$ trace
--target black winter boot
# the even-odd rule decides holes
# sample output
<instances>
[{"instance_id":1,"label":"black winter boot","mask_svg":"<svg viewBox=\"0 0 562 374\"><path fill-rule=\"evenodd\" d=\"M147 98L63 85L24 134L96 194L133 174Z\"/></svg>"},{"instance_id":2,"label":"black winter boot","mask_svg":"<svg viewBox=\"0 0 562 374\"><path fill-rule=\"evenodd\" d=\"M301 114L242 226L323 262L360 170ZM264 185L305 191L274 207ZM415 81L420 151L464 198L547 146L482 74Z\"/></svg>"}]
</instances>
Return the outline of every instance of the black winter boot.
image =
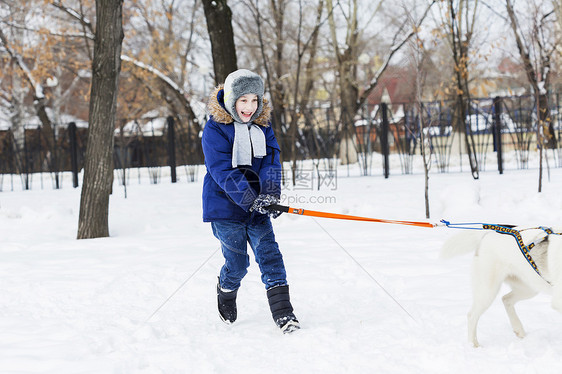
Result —
<instances>
[{"instance_id":1,"label":"black winter boot","mask_svg":"<svg viewBox=\"0 0 562 374\"><path fill-rule=\"evenodd\" d=\"M277 286L267 290L267 295L269 304L273 319L278 327L280 328L283 333L289 333L301 328L299 322L293 313L293 308L290 302L289 289L288 284L283 286Z\"/></svg>"},{"instance_id":2,"label":"black winter boot","mask_svg":"<svg viewBox=\"0 0 562 374\"><path fill-rule=\"evenodd\" d=\"M218 309L220 317L225 323L230 324L236 321L237 315L236 299L238 290L230 291L226 292L221 289L220 282L217 285L217 291Z\"/></svg>"}]
</instances>

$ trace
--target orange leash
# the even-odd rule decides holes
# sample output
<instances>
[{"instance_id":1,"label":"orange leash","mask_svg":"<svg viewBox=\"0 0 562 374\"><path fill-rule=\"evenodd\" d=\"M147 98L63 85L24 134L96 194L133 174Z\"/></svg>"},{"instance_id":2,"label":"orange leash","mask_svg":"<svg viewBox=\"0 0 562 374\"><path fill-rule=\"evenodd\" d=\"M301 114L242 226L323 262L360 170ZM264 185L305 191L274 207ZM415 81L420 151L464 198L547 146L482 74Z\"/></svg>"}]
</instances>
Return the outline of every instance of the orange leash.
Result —
<instances>
[{"instance_id":1,"label":"orange leash","mask_svg":"<svg viewBox=\"0 0 562 374\"><path fill-rule=\"evenodd\" d=\"M338 219L360 221L384 223L407 225L420 227L433 228L438 226L432 223L424 222L393 220L372 218L332 213L309 210L302 209L298 208L293 208L286 206L274 204L268 208L273 209L283 212L292 214L316 217Z\"/></svg>"}]
</instances>

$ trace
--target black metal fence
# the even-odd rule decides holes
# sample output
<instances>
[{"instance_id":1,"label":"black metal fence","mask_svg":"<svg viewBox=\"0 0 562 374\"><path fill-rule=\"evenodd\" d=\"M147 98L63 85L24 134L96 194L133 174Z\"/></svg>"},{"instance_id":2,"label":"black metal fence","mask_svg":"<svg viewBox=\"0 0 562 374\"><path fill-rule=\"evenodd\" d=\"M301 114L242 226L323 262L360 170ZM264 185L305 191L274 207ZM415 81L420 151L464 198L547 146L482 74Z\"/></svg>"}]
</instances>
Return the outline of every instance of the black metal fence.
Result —
<instances>
[{"instance_id":1,"label":"black metal fence","mask_svg":"<svg viewBox=\"0 0 562 374\"><path fill-rule=\"evenodd\" d=\"M88 134L87 128L77 127L75 123L53 127L54 145L49 148L45 133L41 127L24 128L18 135L11 129L0 131L0 191L13 188L19 178L23 189L31 189L35 178L44 187L44 176L49 175L46 179L51 181L53 188L61 188L63 179L60 175L64 172L72 172L72 186L78 187L79 174L83 168ZM177 181L178 169L183 170L186 180L195 182L197 175L197 168L203 161L199 137L190 130L179 127L173 117L168 117L163 128L149 130L141 129L140 122L137 131L116 129L114 143L114 164L120 183L125 184L134 176L131 170L143 168L149 168L151 183L158 183L161 178L162 167L169 167L172 183Z\"/></svg>"},{"instance_id":2,"label":"black metal fence","mask_svg":"<svg viewBox=\"0 0 562 374\"><path fill-rule=\"evenodd\" d=\"M479 172L497 168L501 174L504 168L514 168L525 169L531 167L533 153L538 149L536 103L533 96L518 96L475 99L471 100L466 107L466 117L461 122L466 129L458 128L454 101L423 102L420 106L413 103L366 105L356 114L352 126L344 126L339 119L343 117L338 107L332 105L309 108L300 114L303 119L296 134L289 134L289 129L285 129L287 134L276 134L281 140L284 153L291 149L292 144L297 144L296 162L303 169L308 168L307 163L312 160L314 167L333 170L337 161L359 164L361 175L371 175L380 171L387 178L390 173L390 162L398 158L402 175L413 173L423 146L431 155L430 166L440 172L448 172L459 165L462 172L463 163L468 164L464 132L470 134L469 140ZM562 114L560 110L561 98L557 93L549 96L551 141L543 146L549 167L562 167L562 151L560 143L562 132ZM504 155L509 155L508 162L504 161ZM425 144L421 143L423 132Z\"/></svg>"},{"instance_id":3,"label":"black metal fence","mask_svg":"<svg viewBox=\"0 0 562 374\"><path fill-rule=\"evenodd\" d=\"M358 160L362 165L365 175L370 174L373 163L370 158L381 157L384 176L388 177L388 156L393 154L399 157L402 174L413 173L414 155L421 155L422 139L422 130L426 141L426 149L431 155L431 162L440 173L450 171L452 156L458 156L457 160L462 160L466 155L465 131L455 126L455 113L454 102L435 101L422 103L420 107L410 103L366 107L356 124L356 140L354 144L359 155ZM466 117L463 122L480 171L489 170L491 163L501 174L506 166L504 159L505 154L514 155L516 168L525 169L530 167L531 154L542 147L550 167L562 167L562 114L560 110L561 97L557 94L550 97L550 112L548 128L548 141L541 145L537 140L538 136L536 103L532 96L502 97L471 100L467 106ZM495 154L494 160L488 160L489 156ZM374 154L373 150L378 151L381 155ZM508 167L514 167L512 162Z\"/></svg>"},{"instance_id":4,"label":"black metal fence","mask_svg":"<svg viewBox=\"0 0 562 374\"><path fill-rule=\"evenodd\" d=\"M390 173L389 158L399 159L402 174L414 173L416 156L420 155L422 146L431 154L431 164L440 172L450 172L452 157L461 162L466 156L464 132L455 125L455 109L452 102L436 101L417 105L410 103L386 105L365 105L355 118L353 126L343 126L339 120L341 114L335 106L314 107L304 112L297 134L285 135L281 129L275 129L286 160L290 150L294 145L296 162L311 161L316 168L334 169L344 147L351 147L357 159L349 161L359 163L362 175L371 175L379 163L383 176L388 177ZM562 134L562 118L559 93L549 96L550 110L549 143L540 145L537 141L537 112L533 96L501 97L471 100L467 105L466 118L462 122L470 136L479 171L496 168L501 174L506 167L529 168L533 152L543 146L550 167L562 167L562 150L560 142ZM36 176L41 174L40 183L44 187L43 175L47 175L54 189L62 187L61 172L72 172L72 186L78 187L78 175L83 166L88 129L71 124L53 128L54 146L51 150L41 128L35 127L14 135L13 130L0 131L0 190L14 188L14 180L19 178L24 189L30 189ZM115 134L114 163L120 183L127 184L134 175L134 170L147 169L152 183L158 183L162 178L162 170L169 167L171 182L177 182L179 173L184 173L186 181L196 181L198 166L203 163L200 138L190 127L181 126L169 116L159 129L138 126L138 131L118 129ZM503 157L507 154L516 161L506 165ZM422 133L425 139L422 144Z\"/></svg>"}]
</instances>

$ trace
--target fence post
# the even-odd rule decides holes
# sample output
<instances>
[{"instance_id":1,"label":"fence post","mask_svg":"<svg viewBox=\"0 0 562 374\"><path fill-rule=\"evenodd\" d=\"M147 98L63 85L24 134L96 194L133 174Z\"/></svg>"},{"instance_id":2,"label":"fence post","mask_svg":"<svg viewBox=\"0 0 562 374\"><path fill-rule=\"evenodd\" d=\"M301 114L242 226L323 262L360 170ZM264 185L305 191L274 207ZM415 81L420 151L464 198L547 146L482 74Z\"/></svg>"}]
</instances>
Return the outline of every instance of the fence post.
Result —
<instances>
[{"instance_id":1,"label":"fence post","mask_svg":"<svg viewBox=\"0 0 562 374\"><path fill-rule=\"evenodd\" d=\"M30 159L31 157L29 153L27 135L24 127L24 140L23 144L24 148L24 155L23 170L25 174L24 182L25 186L25 190L30 190L31 188L30 182L31 177L32 169L29 164L31 163Z\"/></svg>"},{"instance_id":2,"label":"fence post","mask_svg":"<svg viewBox=\"0 0 562 374\"><path fill-rule=\"evenodd\" d=\"M176 170L175 144L175 142L174 118L171 115L167 117L168 133L168 162L171 169L171 183L177 183Z\"/></svg>"},{"instance_id":3,"label":"fence post","mask_svg":"<svg viewBox=\"0 0 562 374\"><path fill-rule=\"evenodd\" d=\"M501 101L500 97L496 96L493 101L494 105L494 129L493 133L494 145L494 149L497 154L497 161L499 174L503 174L503 164L502 143L501 120Z\"/></svg>"},{"instance_id":4,"label":"fence post","mask_svg":"<svg viewBox=\"0 0 562 374\"><path fill-rule=\"evenodd\" d=\"M53 148L51 158L51 169L53 170L55 178L55 186L56 190L61 188L60 183L60 170L58 161L57 146L57 131L56 124L57 123L53 124L53 129L52 133L53 137Z\"/></svg>"},{"instance_id":5,"label":"fence post","mask_svg":"<svg viewBox=\"0 0 562 374\"><path fill-rule=\"evenodd\" d=\"M388 140L389 126L387 112L387 106L386 102L381 104L382 115L381 138L381 150L383 154L384 164L384 177L387 178L389 177L389 149Z\"/></svg>"},{"instance_id":6,"label":"fence post","mask_svg":"<svg viewBox=\"0 0 562 374\"><path fill-rule=\"evenodd\" d=\"M70 147L70 155L71 167L73 178L73 186L74 188L78 187L78 173L77 150L77 143L76 130L76 126L75 122L71 122L68 126L68 130Z\"/></svg>"}]
</instances>

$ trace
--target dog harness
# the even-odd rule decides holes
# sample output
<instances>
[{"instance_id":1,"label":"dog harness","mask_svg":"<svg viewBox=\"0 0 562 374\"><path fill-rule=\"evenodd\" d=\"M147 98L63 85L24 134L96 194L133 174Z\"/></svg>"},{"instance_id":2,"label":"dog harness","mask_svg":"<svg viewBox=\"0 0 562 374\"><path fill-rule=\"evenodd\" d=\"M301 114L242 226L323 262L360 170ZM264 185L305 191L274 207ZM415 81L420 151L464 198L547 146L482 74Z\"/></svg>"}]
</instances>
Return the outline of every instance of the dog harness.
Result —
<instances>
[{"instance_id":1,"label":"dog harness","mask_svg":"<svg viewBox=\"0 0 562 374\"><path fill-rule=\"evenodd\" d=\"M537 265L533 259L530 252L535 246L548 239L548 235L562 235L562 233L558 232L554 232L551 228L540 226L539 227L517 230L511 227L499 225L487 224L483 224L482 228L486 230L493 230L501 234L511 235L516 241L521 252L527 261L539 276L540 276L544 279L539 270ZM544 236L526 245L523 240L521 235L521 231L532 230L535 229L539 229L545 232Z\"/></svg>"}]
</instances>

